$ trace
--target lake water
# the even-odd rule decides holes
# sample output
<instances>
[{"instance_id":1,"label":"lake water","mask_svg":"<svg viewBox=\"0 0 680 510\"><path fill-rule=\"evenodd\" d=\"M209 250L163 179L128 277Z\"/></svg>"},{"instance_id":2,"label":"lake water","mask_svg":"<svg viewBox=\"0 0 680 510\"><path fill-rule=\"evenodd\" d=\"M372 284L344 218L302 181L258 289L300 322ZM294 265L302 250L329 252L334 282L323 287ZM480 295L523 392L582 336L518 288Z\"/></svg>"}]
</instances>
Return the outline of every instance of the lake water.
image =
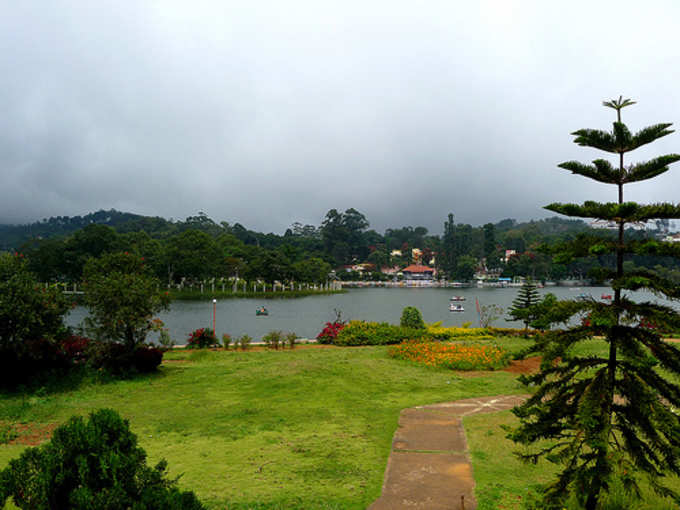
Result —
<instances>
[{"instance_id":1,"label":"lake water","mask_svg":"<svg viewBox=\"0 0 680 510\"><path fill-rule=\"evenodd\" d=\"M419 288L366 288L362 289L350 289L347 293L290 299L257 300L253 299L227 299L216 302L216 328L218 336L227 333L234 337L247 334L257 340L271 330L293 331L301 338L315 338L325 323L335 318L334 309L340 310L345 320L355 319L371 321L382 321L398 324L404 306L415 306L420 310L426 322L442 321L444 326L458 326L471 321L474 327L480 325L475 305L475 297L482 305L495 304L502 306L507 311L518 294L518 288L467 288L463 289ZM168 312L160 314L173 340L179 344L183 344L191 331L201 327L213 327L213 303L209 301L175 301ZM538 290L541 295L550 292L563 299L587 294L599 299L602 294L614 294L609 287L549 287ZM67 323L74 326L79 324L88 312L84 307L76 307L67 318ZM449 312L449 298L454 295L465 297L464 312ZM645 292L627 293L636 301L655 300L652 294ZM496 326L522 327L520 322L508 322L502 317L492 324ZM256 308L263 305L269 310L269 316L255 316Z\"/></svg>"}]
</instances>

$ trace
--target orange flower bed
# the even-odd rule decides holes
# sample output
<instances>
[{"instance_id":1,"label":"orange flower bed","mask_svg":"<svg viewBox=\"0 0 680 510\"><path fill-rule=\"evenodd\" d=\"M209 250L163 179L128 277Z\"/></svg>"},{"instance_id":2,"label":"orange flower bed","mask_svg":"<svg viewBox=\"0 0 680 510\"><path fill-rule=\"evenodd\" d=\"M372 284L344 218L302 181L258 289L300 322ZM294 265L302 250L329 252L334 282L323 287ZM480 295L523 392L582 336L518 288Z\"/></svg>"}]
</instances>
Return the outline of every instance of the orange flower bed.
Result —
<instances>
[{"instance_id":1,"label":"orange flower bed","mask_svg":"<svg viewBox=\"0 0 680 510\"><path fill-rule=\"evenodd\" d=\"M509 361L509 352L497 345L489 344L466 344L458 342L454 343L426 342L415 340L409 340L398 345L391 347L388 352L391 357L408 360L434 367L449 368L455 370L492 370L501 368L507 365Z\"/></svg>"}]
</instances>

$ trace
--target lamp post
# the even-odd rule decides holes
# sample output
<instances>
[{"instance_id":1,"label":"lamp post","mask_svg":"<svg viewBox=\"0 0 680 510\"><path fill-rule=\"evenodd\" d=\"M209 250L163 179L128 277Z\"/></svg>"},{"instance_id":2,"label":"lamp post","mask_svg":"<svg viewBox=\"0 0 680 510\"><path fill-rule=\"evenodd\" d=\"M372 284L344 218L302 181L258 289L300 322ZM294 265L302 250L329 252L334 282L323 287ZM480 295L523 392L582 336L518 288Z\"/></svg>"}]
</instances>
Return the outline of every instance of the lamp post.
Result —
<instances>
[{"instance_id":1,"label":"lamp post","mask_svg":"<svg viewBox=\"0 0 680 510\"><path fill-rule=\"evenodd\" d=\"M217 300L215 299L213 299L213 332L216 336L216 306Z\"/></svg>"}]
</instances>

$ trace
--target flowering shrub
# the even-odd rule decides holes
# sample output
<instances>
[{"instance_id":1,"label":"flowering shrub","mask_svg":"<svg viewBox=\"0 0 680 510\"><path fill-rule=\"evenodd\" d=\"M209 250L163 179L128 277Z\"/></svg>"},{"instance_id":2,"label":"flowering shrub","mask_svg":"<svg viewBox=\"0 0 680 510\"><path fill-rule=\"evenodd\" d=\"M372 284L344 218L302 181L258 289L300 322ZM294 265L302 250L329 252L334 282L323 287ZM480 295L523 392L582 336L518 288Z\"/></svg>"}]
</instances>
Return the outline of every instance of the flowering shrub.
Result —
<instances>
[{"instance_id":1,"label":"flowering shrub","mask_svg":"<svg viewBox=\"0 0 680 510\"><path fill-rule=\"evenodd\" d=\"M434 367L447 368L455 370L492 370L501 368L507 365L509 360L509 352L494 344L475 344L430 342L417 340L409 340L389 349L388 354L393 358L408 360Z\"/></svg>"},{"instance_id":2,"label":"flowering shrub","mask_svg":"<svg viewBox=\"0 0 680 510\"><path fill-rule=\"evenodd\" d=\"M345 322L337 320L333 322L327 322L324 328L317 337L317 342L324 344L330 344L334 342L340 332L345 326Z\"/></svg>"},{"instance_id":3,"label":"flowering shrub","mask_svg":"<svg viewBox=\"0 0 680 510\"><path fill-rule=\"evenodd\" d=\"M68 360L69 360L75 363L80 363L86 361L88 355L87 351L93 341L89 338L77 335L72 335L61 341L61 348Z\"/></svg>"},{"instance_id":4,"label":"flowering shrub","mask_svg":"<svg viewBox=\"0 0 680 510\"><path fill-rule=\"evenodd\" d=\"M218 344L218 340L213 330L209 328L199 328L191 333L187 341L187 348L203 348L210 347L214 345Z\"/></svg>"}]
</instances>

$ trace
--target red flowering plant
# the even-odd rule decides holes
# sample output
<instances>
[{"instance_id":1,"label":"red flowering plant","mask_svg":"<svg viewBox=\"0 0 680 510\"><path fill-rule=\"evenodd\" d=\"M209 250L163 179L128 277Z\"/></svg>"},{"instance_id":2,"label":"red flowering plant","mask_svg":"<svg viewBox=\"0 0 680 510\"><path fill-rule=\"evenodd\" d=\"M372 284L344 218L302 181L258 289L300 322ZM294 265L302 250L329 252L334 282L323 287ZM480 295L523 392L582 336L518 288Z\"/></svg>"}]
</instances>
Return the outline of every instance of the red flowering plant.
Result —
<instances>
[{"instance_id":1,"label":"red flowering plant","mask_svg":"<svg viewBox=\"0 0 680 510\"><path fill-rule=\"evenodd\" d=\"M81 363L87 361L87 351L92 342L91 338L77 335L71 335L61 341L61 349L69 360L75 363Z\"/></svg>"},{"instance_id":2,"label":"red flowering plant","mask_svg":"<svg viewBox=\"0 0 680 510\"><path fill-rule=\"evenodd\" d=\"M218 340L213 330L209 328L199 328L191 333L187 341L187 348L193 349L196 348L205 348L213 346L218 344Z\"/></svg>"},{"instance_id":3,"label":"red flowering plant","mask_svg":"<svg viewBox=\"0 0 680 510\"><path fill-rule=\"evenodd\" d=\"M333 321L335 322L326 322L326 325L317 337L317 342L324 344L330 344L334 342L338 335L340 331L344 328L345 324L341 322Z\"/></svg>"}]
</instances>

